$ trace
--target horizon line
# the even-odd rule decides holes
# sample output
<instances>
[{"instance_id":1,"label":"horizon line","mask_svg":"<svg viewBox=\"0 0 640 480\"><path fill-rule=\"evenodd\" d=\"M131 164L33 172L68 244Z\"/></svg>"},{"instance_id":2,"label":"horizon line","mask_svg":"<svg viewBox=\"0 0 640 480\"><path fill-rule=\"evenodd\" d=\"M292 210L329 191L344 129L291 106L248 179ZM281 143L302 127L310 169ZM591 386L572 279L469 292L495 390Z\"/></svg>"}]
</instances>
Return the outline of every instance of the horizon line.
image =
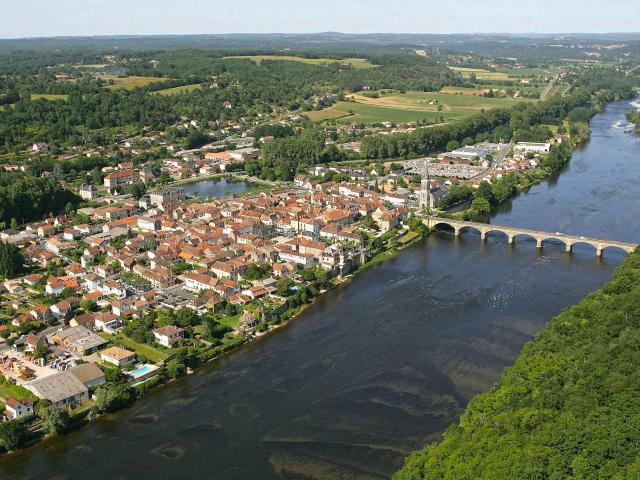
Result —
<instances>
[{"instance_id":1,"label":"horizon line","mask_svg":"<svg viewBox=\"0 0 640 480\"><path fill-rule=\"evenodd\" d=\"M434 33L426 32L395 32L391 31L383 32L355 32L333 31L295 32L239 32L213 33L141 33L85 34L39 36L0 37L0 41L23 40L68 39L118 38L188 37L205 36L213 36L262 35L266 36L271 35L311 35L338 34L348 36L385 35L432 36L472 35L485 36L551 36L574 35L640 35L640 31L592 31L532 32L459 32Z\"/></svg>"}]
</instances>

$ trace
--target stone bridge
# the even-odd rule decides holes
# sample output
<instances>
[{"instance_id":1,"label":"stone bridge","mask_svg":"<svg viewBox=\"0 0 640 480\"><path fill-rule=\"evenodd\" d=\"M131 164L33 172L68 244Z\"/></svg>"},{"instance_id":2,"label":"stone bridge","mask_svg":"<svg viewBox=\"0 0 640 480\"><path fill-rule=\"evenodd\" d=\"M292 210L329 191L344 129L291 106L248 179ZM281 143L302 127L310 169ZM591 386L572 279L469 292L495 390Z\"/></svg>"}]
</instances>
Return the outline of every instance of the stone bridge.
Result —
<instances>
[{"instance_id":1,"label":"stone bridge","mask_svg":"<svg viewBox=\"0 0 640 480\"><path fill-rule=\"evenodd\" d=\"M482 240L485 240L488 234L495 232L504 234L507 238L509 244L513 244L517 236L527 236L536 240L536 244L538 248L542 248L544 240L556 240L563 243L567 252L571 252L573 245L580 243L590 245L596 249L596 255L601 256L606 248L617 248L629 253L635 250L639 245L635 243L630 243L565 234L559 232L553 233L542 231L474 222L443 218L432 216L424 216L422 219L424 224L430 229L435 229L440 226L446 226L452 228L457 237L463 229L468 229L477 230L480 234Z\"/></svg>"}]
</instances>

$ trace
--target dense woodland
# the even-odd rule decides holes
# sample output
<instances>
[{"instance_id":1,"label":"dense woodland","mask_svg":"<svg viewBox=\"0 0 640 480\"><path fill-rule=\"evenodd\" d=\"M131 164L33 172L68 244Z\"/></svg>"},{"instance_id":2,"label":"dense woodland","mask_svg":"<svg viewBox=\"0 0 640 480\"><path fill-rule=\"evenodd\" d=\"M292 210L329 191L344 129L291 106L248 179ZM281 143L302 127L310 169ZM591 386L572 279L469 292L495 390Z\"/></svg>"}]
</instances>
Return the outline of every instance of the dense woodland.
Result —
<instances>
[{"instance_id":1,"label":"dense woodland","mask_svg":"<svg viewBox=\"0 0 640 480\"><path fill-rule=\"evenodd\" d=\"M27 173L14 173L0 172L0 225L2 229L8 227L14 228L28 221L39 220L51 214L56 214L64 210L69 201L73 204L78 203L79 197L71 191L64 189L58 181L53 178L38 177Z\"/></svg>"},{"instance_id":2,"label":"dense woodland","mask_svg":"<svg viewBox=\"0 0 640 480\"><path fill-rule=\"evenodd\" d=\"M513 367L507 369L499 385L472 400L458 425L451 426L446 432L443 441L411 455L403 469L393 477L397 480L440 479L460 480L491 479L640 479L640 329L640 251L629 256L607 285L556 317L523 351Z\"/></svg>"}]
</instances>

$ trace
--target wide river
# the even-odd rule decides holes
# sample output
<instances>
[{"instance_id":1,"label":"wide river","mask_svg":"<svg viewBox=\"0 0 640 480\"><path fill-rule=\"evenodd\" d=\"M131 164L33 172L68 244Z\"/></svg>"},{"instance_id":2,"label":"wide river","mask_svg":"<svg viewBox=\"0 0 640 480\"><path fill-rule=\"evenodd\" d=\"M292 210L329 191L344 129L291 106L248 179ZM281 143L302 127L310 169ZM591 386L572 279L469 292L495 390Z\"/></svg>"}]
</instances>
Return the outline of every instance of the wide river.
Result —
<instances>
[{"instance_id":1,"label":"wide river","mask_svg":"<svg viewBox=\"0 0 640 480\"><path fill-rule=\"evenodd\" d=\"M548 243L539 251L532 240L520 238L510 247L503 236L490 236L484 244L474 232L465 232L458 238L439 232L388 261L357 276L350 283L323 296L289 326L135 403L131 408L103 418L75 432L0 459L0 479L22 480L65 479L312 479L387 479L408 452L438 438L446 426L455 421L472 396L491 387L500 378L503 368L513 363L523 346L555 315L602 285L625 256L621 252L606 249L604 259L597 259L592 248L578 245L570 256L559 243ZM498 223L628 241L640 240L640 139L613 125L623 121L629 102L616 102L592 120L592 139L576 152L569 166L556 178L533 187L491 219Z\"/></svg>"}]
</instances>

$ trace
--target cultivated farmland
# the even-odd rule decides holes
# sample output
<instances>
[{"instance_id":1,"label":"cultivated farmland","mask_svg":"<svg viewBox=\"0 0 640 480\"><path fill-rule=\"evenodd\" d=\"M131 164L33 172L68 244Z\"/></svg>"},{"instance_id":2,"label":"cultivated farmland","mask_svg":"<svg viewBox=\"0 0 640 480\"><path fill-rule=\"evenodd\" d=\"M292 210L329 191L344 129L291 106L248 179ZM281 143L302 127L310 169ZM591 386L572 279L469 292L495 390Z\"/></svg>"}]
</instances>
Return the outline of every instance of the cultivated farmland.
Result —
<instances>
[{"instance_id":1,"label":"cultivated farmland","mask_svg":"<svg viewBox=\"0 0 640 480\"><path fill-rule=\"evenodd\" d=\"M335 105L324 110L311 112L307 114L311 119L316 121L335 120L349 123L353 121L364 123L375 123L387 121L394 122L407 122L421 120L433 120L442 118L446 121L458 119L479 112L483 109L487 110L495 108L507 108L519 102L528 101L523 99L503 98L489 98L471 95L463 95L452 93L428 92L409 92L405 93L393 93L374 98L368 97L361 94L354 94L349 97L353 102L339 102Z\"/></svg>"},{"instance_id":2,"label":"cultivated farmland","mask_svg":"<svg viewBox=\"0 0 640 480\"><path fill-rule=\"evenodd\" d=\"M373 68L376 66L365 59L353 58L334 59L322 58L314 58L316 59L293 56L279 55L254 55L252 56L235 56L223 57L226 58L233 58L250 59L257 63L259 63L265 60L274 60L299 62L307 64L320 65L326 65L338 62L345 65L350 65L356 69L362 69Z\"/></svg>"}]
</instances>

